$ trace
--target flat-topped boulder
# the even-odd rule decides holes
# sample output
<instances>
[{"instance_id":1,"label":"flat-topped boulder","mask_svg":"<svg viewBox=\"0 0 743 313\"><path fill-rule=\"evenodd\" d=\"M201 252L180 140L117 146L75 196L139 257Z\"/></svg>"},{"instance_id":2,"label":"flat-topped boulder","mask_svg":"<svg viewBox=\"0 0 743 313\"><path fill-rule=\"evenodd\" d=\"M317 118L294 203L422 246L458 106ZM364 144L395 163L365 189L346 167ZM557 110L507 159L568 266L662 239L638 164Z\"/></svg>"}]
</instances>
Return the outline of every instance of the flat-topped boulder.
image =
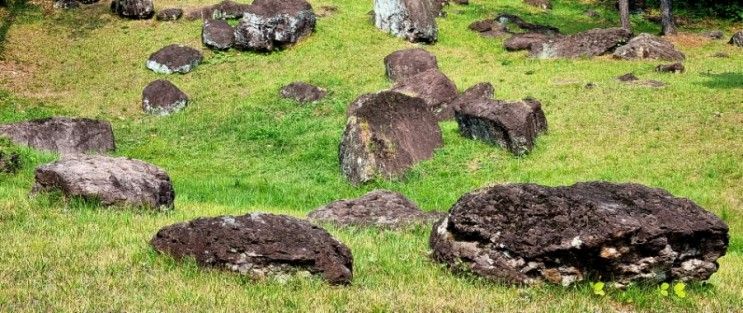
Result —
<instances>
[{"instance_id":1,"label":"flat-topped boulder","mask_svg":"<svg viewBox=\"0 0 743 313\"><path fill-rule=\"evenodd\" d=\"M183 10L179 8L167 8L157 12L155 16L157 21L175 21L181 18L183 14Z\"/></svg>"},{"instance_id":2,"label":"flat-topped boulder","mask_svg":"<svg viewBox=\"0 0 743 313\"><path fill-rule=\"evenodd\" d=\"M630 38L631 34L628 30L621 28L609 28L605 29L595 29L567 36L553 38L541 44L531 44L530 56L542 59L551 58L575 58L599 56L610 53L619 46L627 42Z\"/></svg>"},{"instance_id":3,"label":"flat-topped boulder","mask_svg":"<svg viewBox=\"0 0 743 313\"><path fill-rule=\"evenodd\" d=\"M149 19L153 17L154 11L153 0L112 0L110 8L113 13L117 14L121 17L131 19Z\"/></svg>"},{"instance_id":4,"label":"flat-topped boulder","mask_svg":"<svg viewBox=\"0 0 743 313\"><path fill-rule=\"evenodd\" d=\"M434 150L443 144L442 134L436 119L422 99L391 91L383 91L378 93L362 95L349 106L347 123L339 148L339 157L342 174L355 186L379 177L386 178L398 178L419 162L432 157Z\"/></svg>"},{"instance_id":5,"label":"flat-topped boulder","mask_svg":"<svg viewBox=\"0 0 743 313\"><path fill-rule=\"evenodd\" d=\"M348 199L336 201L314 210L307 215L310 221L317 223L329 223L341 226L376 227L388 229L396 229L430 223L442 217L442 214L424 212L414 203L399 193L386 190L374 190L357 199Z\"/></svg>"},{"instance_id":6,"label":"flat-topped boulder","mask_svg":"<svg viewBox=\"0 0 743 313\"><path fill-rule=\"evenodd\" d=\"M743 47L743 30L735 33L731 38L729 42L729 44L739 47Z\"/></svg>"},{"instance_id":7,"label":"flat-topped boulder","mask_svg":"<svg viewBox=\"0 0 743 313\"><path fill-rule=\"evenodd\" d=\"M287 216L262 213L253 213L240 216L223 216L207 218L200 218L187 222L171 225L160 229L150 242L155 250L179 260L192 257L200 266L217 268L232 271L258 279L274 276L298 274L302 272L319 275L331 284L348 284L352 281L353 269L353 258L349 248L331 236L327 231L308 222Z\"/></svg>"},{"instance_id":8,"label":"flat-topped boulder","mask_svg":"<svg viewBox=\"0 0 743 313\"><path fill-rule=\"evenodd\" d=\"M384 58L384 62L387 76L390 80L395 81L408 78L412 76L426 71L432 69L438 69L436 56L425 50L420 48L411 48L396 51L388 55Z\"/></svg>"},{"instance_id":9,"label":"flat-topped boulder","mask_svg":"<svg viewBox=\"0 0 743 313\"><path fill-rule=\"evenodd\" d=\"M281 97L294 100L300 103L309 103L321 100L327 95L327 90L304 82L293 82L281 88L280 93Z\"/></svg>"},{"instance_id":10,"label":"flat-topped boulder","mask_svg":"<svg viewBox=\"0 0 743 313\"><path fill-rule=\"evenodd\" d=\"M181 110L187 106L189 100L187 95L184 93L168 80L154 80L144 88L142 96L142 106L144 111L149 114L163 116L172 114Z\"/></svg>"},{"instance_id":11,"label":"flat-topped boulder","mask_svg":"<svg viewBox=\"0 0 743 313\"><path fill-rule=\"evenodd\" d=\"M462 103L455 114L458 123L460 134L465 137L484 141L491 144L501 146L516 155L523 155L531 151L538 135L547 131L547 122L540 102L532 99L525 99L521 101L498 101L486 99Z\"/></svg>"},{"instance_id":12,"label":"flat-topped boulder","mask_svg":"<svg viewBox=\"0 0 743 313\"><path fill-rule=\"evenodd\" d=\"M168 74L179 73L184 74L191 71L200 64L203 59L201 52L193 48L187 46L175 44L171 44L150 55L146 64L147 68L157 73L164 74Z\"/></svg>"},{"instance_id":13,"label":"flat-topped boulder","mask_svg":"<svg viewBox=\"0 0 743 313\"><path fill-rule=\"evenodd\" d=\"M617 48L616 49L613 54L614 58L627 60L634 59L658 59L668 61L682 61L685 59L685 55L676 49L673 44L660 37L644 33L631 39L627 44Z\"/></svg>"},{"instance_id":14,"label":"flat-topped boulder","mask_svg":"<svg viewBox=\"0 0 743 313\"><path fill-rule=\"evenodd\" d=\"M0 125L0 137L7 137L16 144L28 146L35 149L56 152L63 154L86 153L104 153L116 150L112 128L110 122L83 118L53 117L43 119Z\"/></svg>"},{"instance_id":15,"label":"flat-topped boulder","mask_svg":"<svg viewBox=\"0 0 743 313\"><path fill-rule=\"evenodd\" d=\"M436 42L438 38L438 29L435 18L438 14L434 1L422 0L374 0L374 23L376 27L392 35L406 40L411 42L432 43Z\"/></svg>"},{"instance_id":16,"label":"flat-topped boulder","mask_svg":"<svg viewBox=\"0 0 743 313\"><path fill-rule=\"evenodd\" d=\"M97 201L106 206L117 205L148 208L158 210L172 209L175 195L171 181L167 173L154 165L142 161L127 158L77 154L64 156L61 160L38 167L35 173L35 183L32 193L55 191L61 191L65 197L78 197L88 200Z\"/></svg>"},{"instance_id":17,"label":"flat-topped boulder","mask_svg":"<svg viewBox=\"0 0 743 313\"><path fill-rule=\"evenodd\" d=\"M245 11L243 16L235 29L235 47L242 50L263 51L270 51L286 47L294 44L313 33L317 18L310 4L303 0L255 0Z\"/></svg>"},{"instance_id":18,"label":"flat-topped boulder","mask_svg":"<svg viewBox=\"0 0 743 313\"><path fill-rule=\"evenodd\" d=\"M202 29L202 41L204 45L211 49L218 50L228 50L234 45L235 39L235 32L233 27L227 23L227 21L223 20L205 19Z\"/></svg>"},{"instance_id":19,"label":"flat-topped boulder","mask_svg":"<svg viewBox=\"0 0 743 313\"><path fill-rule=\"evenodd\" d=\"M565 285L588 279L592 281L611 281L621 286L633 283L656 283L668 281L684 281L691 282L707 280L719 267L717 260L726 253L729 241L728 226L720 219L688 199L678 198L665 191L636 184L617 184L605 182L587 182L569 186L549 187L532 184L508 184L485 188L463 195L450 210L448 215L434 226L430 239L433 259L448 265L454 270L464 270L495 281L514 284L535 284L543 282Z\"/></svg>"},{"instance_id":20,"label":"flat-topped boulder","mask_svg":"<svg viewBox=\"0 0 743 313\"><path fill-rule=\"evenodd\" d=\"M443 120L452 118L454 114L454 110L448 104L458 96L456 85L447 76L437 69L431 69L397 81L390 89L407 95L420 98L424 100L427 108L435 115L438 120Z\"/></svg>"}]
</instances>

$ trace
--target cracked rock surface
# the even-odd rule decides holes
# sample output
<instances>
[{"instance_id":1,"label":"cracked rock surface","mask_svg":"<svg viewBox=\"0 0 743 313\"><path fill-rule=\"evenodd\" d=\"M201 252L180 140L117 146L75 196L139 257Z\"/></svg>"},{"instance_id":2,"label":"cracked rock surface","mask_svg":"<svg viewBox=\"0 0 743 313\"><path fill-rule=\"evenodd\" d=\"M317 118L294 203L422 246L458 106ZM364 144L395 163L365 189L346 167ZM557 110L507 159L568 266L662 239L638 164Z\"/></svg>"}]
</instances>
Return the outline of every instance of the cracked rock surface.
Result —
<instances>
[{"instance_id":1,"label":"cracked rock surface","mask_svg":"<svg viewBox=\"0 0 743 313\"><path fill-rule=\"evenodd\" d=\"M86 153L90 152L103 153L115 150L115 144L112 128L110 122L83 118L53 117L43 119L0 125L0 136L7 137L16 144L28 146L35 149L57 152L63 154Z\"/></svg>"},{"instance_id":2,"label":"cracked rock surface","mask_svg":"<svg viewBox=\"0 0 743 313\"><path fill-rule=\"evenodd\" d=\"M294 44L313 33L315 28L317 18L310 4L303 0L256 0L246 8L239 23L235 28L235 47L242 50L263 51L270 51L280 49Z\"/></svg>"}]
</instances>

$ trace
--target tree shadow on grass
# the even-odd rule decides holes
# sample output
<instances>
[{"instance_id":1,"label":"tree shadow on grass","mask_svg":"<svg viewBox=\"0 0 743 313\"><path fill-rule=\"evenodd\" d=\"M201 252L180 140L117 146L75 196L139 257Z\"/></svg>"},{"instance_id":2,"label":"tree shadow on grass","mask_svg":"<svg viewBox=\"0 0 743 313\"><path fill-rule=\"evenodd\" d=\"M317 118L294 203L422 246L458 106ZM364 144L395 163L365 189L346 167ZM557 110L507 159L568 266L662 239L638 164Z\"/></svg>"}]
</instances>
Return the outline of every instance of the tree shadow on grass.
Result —
<instances>
[{"instance_id":1,"label":"tree shadow on grass","mask_svg":"<svg viewBox=\"0 0 743 313\"><path fill-rule=\"evenodd\" d=\"M11 27L16 21L17 17L27 10L31 8L31 7L26 0L7 0L2 3L7 6L5 8L7 11L0 22L0 57L5 49L6 37L8 32Z\"/></svg>"},{"instance_id":2,"label":"tree shadow on grass","mask_svg":"<svg viewBox=\"0 0 743 313\"><path fill-rule=\"evenodd\" d=\"M701 84L709 88L718 89L730 89L743 88L743 73L727 72L716 74L702 74L703 77L707 77L709 79Z\"/></svg>"}]
</instances>

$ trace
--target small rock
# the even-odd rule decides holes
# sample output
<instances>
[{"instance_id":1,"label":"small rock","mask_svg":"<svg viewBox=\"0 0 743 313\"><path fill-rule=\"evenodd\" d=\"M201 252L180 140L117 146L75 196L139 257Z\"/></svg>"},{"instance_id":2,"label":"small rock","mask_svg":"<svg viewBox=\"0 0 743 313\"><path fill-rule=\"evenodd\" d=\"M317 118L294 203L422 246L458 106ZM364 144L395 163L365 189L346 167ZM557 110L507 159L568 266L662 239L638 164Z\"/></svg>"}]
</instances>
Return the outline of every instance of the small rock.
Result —
<instances>
[{"instance_id":1,"label":"small rock","mask_svg":"<svg viewBox=\"0 0 743 313\"><path fill-rule=\"evenodd\" d=\"M512 23L522 30L528 33L538 33L550 36L557 36L561 34L558 28L552 26L529 23L524 20L520 17L512 14L503 13L498 15L494 20L501 24L505 25L509 23Z\"/></svg>"},{"instance_id":2,"label":"small rock","mask_svg":"<svg viewBox=\"0 0 743 313\"><path fill-rule=\"evenodd\" d=\"M719 40L723 39L724 35L724 32L720 30L715 30L713 31L707 32L703 34L705 36L711 39L715 40Z\"/></svg>"},{"instance_id":3,"label":"small rock","mask_svg":"<svg viewBox=\"0 0 743 313\"><path fill-rule=\"evenodd\" d=\"M218 20L225 19L237 19L242 18L244 13L250 5L248 4L237 3L229 0L225 0L217 4L200 8L194 11L189 12L187 18L189 20L206 19L214 19Z\"/></svg>"},{"instance_id":4,"label":"small rock","mask_svg":"<svg viewBox=\"0 0 743 313\"><path fill-rule=\"evenodd\" d=\"M626 45L619 47L614 51L613 56L618 59L623 59L627 60L632 59L659 59L669 61L683 61L685 58L684 54L675 49L674 45L660 37L644 33L631 39Z\"/></svg>"},{"instance_id":5,"label":"small rock","mask_svg":"<svg viewBox=\"0 0 743 313\"><path fill-rule=\"evenodd\" d=\"M636 81L640 79L635 75L632 73L627 73L616 78L622 82L627 82Z\"/></svg>"},{"instance_id":6,"label":"small rock","mask_svg":"<svg viewBox=\"0 0 743 313\"><path fill-rule=\"evenodd\" d=\"M496 37L508 34L512 34L506 26L499 23L494 19L487 19L474 22L467 27L474 32L477 32L481 35L487 37Z\"/></svg>"},{"instance_id":7,"label":"small rock","mask_svg":"<svg viewBox=\"0 0 743 313\"><path fill-rule=\"evenodd\" d=\"M522 33L520 34L516 34L512 36L508 39L504 41L504 46L507 51L532 50L533 46L539 46L556 37L538 33Z\"/></svg>"},{"instance_id":8,"label":"small rock","mask_svg":"<svg viewBox=\"0 0 743 313\"><path fill-rule=\"evenodd\" d=\"M717 52L711 56L719 58L728 58L731 56L727 53L723 52Z\"/></svg>"},{"instance_id":9,"label":"small rock","mask_svg":"<svg viewBox=\"0 0 743 313\"><path fill-rule=\"evenodd\" d=\"M641 80L636 76L632 73L627 73L617 78L619 81L633 84L634 85L655 88L661 88L666 86L666 84L662 82L654 80Z\"/></svg>"},{"instance_id":10,"label":"small rock","mask_svg":"<svg viewBox=\"0 0 743 313\"><path fill-rule=\"evenodd\" d=\"M409 49L399 50L387 55L384 59L384 61L387 77L393 81L402 80L431 69L438 69L437 60L435 56L424 49L416 48Z\"/></svg>"},{"instance_id":11,"label":"small rock","mask_svg":"<svg viewBox=\"0 0 743 313\"><path fill-rule=\"evenodd\" d=\"M88 200L97 200L103 205L126 205L156 209L172 209L175 195L169 176L165 172L153 165L137 160L96 155L84 155L79 154L65 156L61 160L41 166L36 169L35 178L36 183L31 193L54 191L60 191L67 197L79 197Z\"/></svg>"},{"instance_id":12,"label":"small rock","mask_svg":"<svg viewBox=\"0 0 743 313\"><path fill-rule=\"evenodd\" d=\"M234 28L225 21L221 20L205 19L202 29L202 41L204 45L211 49L218 50L228 50L234 45L235 39L235 35Z\"/></svg>"},{"instance_id":13,"label":"small rock","mask_svg":"<svg viewBox=\"0 0 743 313\"><path fill-rule=\"evenodd\" d=\"M610 28L606 29L593 29L588 31L567 36L554 38L541 44L531 44L530 56L542 59L549 58L571 58L590 57L602 55L610 52L630 38L630 32L621 28Z\"/></svg>"},{"instance_id":14,"label":"small rock","mask_svg":"<svg viewBox=\"0 0 743 313\"><path fill-rule=\"evenodd\" d=\"M308 222L287 216L262 213L254 213L240 216L222 216L210 218L199 218L188 222L171 225L160 229L150 242L156 251L169 255L176 259L193 258L199 266L219 268L260 279L270 276L280 277L307 272L320 275L331 284L350 284L353 276L353 259L350 249L323 229Z\"/></svg>"},{"instance_id":15,"label":"small rock","mask_svg":"<svg viewBox=\"0 0 743 313\"><path fill-rule=\"evenodd\" d=\"M659 65L654 69L658 72L671 73L676 73L676 74L685 72L685 68L683 64L681 63L675 63L671 64L663 64Z\"/></svg>"},{"instance_id":16,"label":"small rock","mask_svg":"<svg viewBox=\"0 0 743 313\"><path fill-rule=\"evenodd\" d=\"M55 152L62 154L93 153L104 153L116 150L112 128L110 122L81 118L54 117L10 124L0 125L0 136L8 137L13 142L18 145L24 145L36 149Z\"/></svg>"},{"instance_id":17,"label":"small rock","mask_svg":"<svg viewBox=\"0 0 743 313\"><path fill-rule=\"evenodd\" d=\"M263 51L271 51L295 44L300 40L312 34L315 28L316 17L310 4L303 0L255 0L247 9L235 30L235 47L242 50Z\"/></svg>"},{"instance_id":18,"label":"small rock","mask_svg":"<svg viewBox=\"0 0 743 313\"><path fill-rule=\"evenodd\" d=\"M403 38L411 42L433 43L437 41L438 28L435 19L440 11L439 5L436 1L418 0L374 0L374 23L376 27L397 37Z\"/></svg>"},{"instance_id":19,"label":"small rock","mask_svg":"<svg viewBox=\"0 0 743 313\"><path fill-rule=\"evenodd\" d=\"M75 9L79 7L80 7L80 3L76 0L55 0L53 5L54 9L65 9L63 10L71 9Z\"/></svg>"},{"instance_id":20,"label":"small rock","mask_svg":"<svg viewBox=\"0 0 743 313\"><path fill-rule=\"evenodd\" d=\"M186 107L189 100L187 95L169 81L165 80L155 80L146 86L143 91L142 100L142 106L144 111L149 114L163 116L169 115L179 111Z\"/></svg>"},{"instance_id":21,"label":"small rock","mask_svg":"<svg viewBox=\"0 0 743 313\"><path fill-rule=\"evenodd\" d=\"M390 90L396 91L411 96L420 98L424 100L428 109L435 115L438 120L452 119L454 112L453 108L449 107L449 103L457 97L458 93L456 86L447 76L437 69L431 69L397 81Z\"/></svg>"},{"instance_id":22,"label":"small rock","mask_svg":"<svg viewBox=\"0 0 743 313\"><path fill-rule=\"evenodd\" d=\"M121 17L131 19L149 19L153 17L154 13L154 8L152 0L113 0L111 4L111 11Z\"/></svg>"},{"instance_id":23,"label":"small rock","mask_svg":"<svg viewBox=\"0 0 743 313\"><path fill-rule=\"evenodd\" d=\"M156 20L161 21L175 21L181 18L183 14L183 10L179 8L167 8L160 11L156 14Z\"/></svg>"},{"instance_id":24,"label":"small rock","mask_svg":"<svg viewBox=\"0 0 743 313\"><path fill-rule=\"evenodd\" d=\"M528 5L546 10L552 9L552 5L550 0L523 0L524 3Z\"/></svg>"},{"instance_id":25,"label":"small rock","mask_svg":"<svg viewBox=\"0 0 743 313\"><path fill-rule=\"evenodd\" d=\"M298 102L303 103L308 103L318 101L324 98L327 94L327 90L313 85L302 82L293 82L281 88L280 95L284 98L292 99Z\"/></svg>"},{"instance_id":26,"label":"small rock","mask_svg":"<svg viewBox=\"0 0 743 313\"><path fill-rule=\"evenodd\" d=\"M150 56L145 66L156 73L167 74L179 73L184 74L189 72L199 65L203 58L202 54L198 50L182 45L172 44L161 49Z\"/></svg>"},{"instance_id":27,"label":"small rock","mask_svg":"<svg viewBox=\"0 0 743 313\"><path fill-rule=\"evenodd\" d=\"M397 229L415 225L430 223L442 217L442 214L423 212L412 202L399 193L385 190L376 190L356 199L336 201L310 212L308 216L311 222L320 223L330 223L341 226L375 227Z\"/></svg>"},{"instance_id":28,"label":"small rock","mask_svg":"<svg viewBox=\"0 0 743 313\"><path fill-rule=\"evenodd\" d=\"M743 47L743 31L738 31L732 36L729 42L729 44L731 44L738 47Z\"/></svg>"},{"instance_id":29,"label":"small rock","mask_svg":"<svg viewBox=\"0 0 743 313\"><path fill-rule=\"evenodd\" d=\"M584 88L589 89L593 89L597 87L596 83L590 82L588 83L584 86Z\"/></svg>"}]
</instances>

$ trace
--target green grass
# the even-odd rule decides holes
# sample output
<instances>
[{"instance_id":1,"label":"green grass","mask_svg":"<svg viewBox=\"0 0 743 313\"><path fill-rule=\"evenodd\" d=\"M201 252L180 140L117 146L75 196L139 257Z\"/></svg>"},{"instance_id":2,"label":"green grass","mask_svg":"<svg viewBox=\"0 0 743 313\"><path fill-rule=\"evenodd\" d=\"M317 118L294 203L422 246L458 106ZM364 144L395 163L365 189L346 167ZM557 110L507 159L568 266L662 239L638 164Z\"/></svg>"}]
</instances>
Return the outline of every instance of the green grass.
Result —
<instances>
[{"instance_id":1,"label":"green grass","mask_svg":"<svg viewBox=\"0 0 743 313\"><path fill-rule=\"evenodd\" d=\"M398 181L377 181L355 189L339 173L337 150L345 122L345 107L359 95L389 87L381 59L391 51L415 46L376 30L368 21L372 1L312 0L314 6L334 4L340 9L333 16L319 19L316 33L289 50L267 54L207 51L200 44L200 22L123 21L107 14L107 3L50 15L32 4L19 11L6 31L0 62L0 123L61 114L108 119L113 123L119 155L145 160L168 170L176 186L176 210L170 213L130 212L60 199L59 195L28 196L35 166L53 160L56 156L24 150L25 167L16 176L0 176L0 311L185 311L341 311L358 312L413 311L610 312L614 311L687 312L735 312L743 305L743 193L743 49L690 36L675 40L687 56L687 73L680 75L654 73L655 61L618 61L610 59L537 61L526 58L524 53L505 53L501 39L485 39L467 30L467 24L505 10L571 32L619 24L609 9L599 8L602 18L590 19L582 14L589 5L576 1L555 1L555 10L545 13L517 1L475 1L469 6L449 6L447 18L439 19L440 43L425 48L437 55L441 69L463 90L483 80L494 83L498 99L516 99L531 96L541 100L551 128L528 157L515 158L504 150L459 137L455 122L442 122L445 146ZM508 287L468 276L455 275L428 259L428 228L397 232L329 228L331 232L351 248L355 258L353 286L331 287L316 279L254 282L230 273L200 269L190 263L177 263L152 251L147 242L160 227L197 217L265 211L300 216L332 200L358 196L378 187L400 191L427 210L445 211L464 193L489 184L516 182L563 185L592 180L635 182L661 188L694 201L723 218L730 225L731 243L720 269L707 284L690 286L687 298L661 297L654 286L607 291L606 297L594 296L588 283L566 288L552 286ZM148 82L165 76L193 99L185 111L162 119L141 113L141 91ZM204 50L205 62L188 75L160 76L143 67L149 54L170 43L187 44ZM280 86L296 80L303 80L328 88L330 96L316 105L300 106L277 97ZM657 90L621 84L614 77L632 71L642 78L666 81L670 87ZM156 10L173 5L198 6L200 1L156 0ZM635 18L637 30L657 32L660 27ZM725 29L729 36L737 26L718 20L712 26ZM726 59L708 57L719 50L732 55ZM599 86L590 90L582 88L589 81ZM697 24L687 27L692 32L703 31Z\"/></svg>"}]
</instances>

